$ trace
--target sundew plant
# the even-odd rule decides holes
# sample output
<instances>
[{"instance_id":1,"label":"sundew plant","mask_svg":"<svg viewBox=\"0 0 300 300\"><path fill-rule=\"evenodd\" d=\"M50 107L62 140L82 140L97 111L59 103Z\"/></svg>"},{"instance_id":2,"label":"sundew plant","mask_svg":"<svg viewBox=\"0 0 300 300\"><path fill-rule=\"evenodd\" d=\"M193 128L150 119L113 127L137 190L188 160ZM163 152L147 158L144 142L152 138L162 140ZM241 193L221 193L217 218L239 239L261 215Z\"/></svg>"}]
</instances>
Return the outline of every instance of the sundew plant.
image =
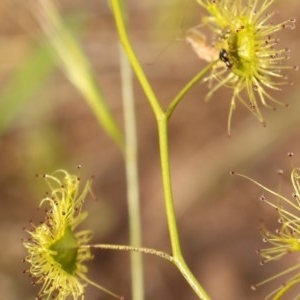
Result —
<instances>
[{"instance_id":1,"label":"sundew plant","mask_svg":"<svg viewBox=\"0 0 300 300\"><path fill-rule=\"evenodd\" d=\"M281 21L276 6L280 1L270 0L196 0L201 17L196 24L187 30L184 38L190 54L200 65L197 75L186 79L186 84L178 88L178 92L167 101L155 89L148 77L131 40L130 14L126 9L126 0L108 0L109 7L119 45L121 87L114 87L121 90L124 130L120 126L111 108L109 99L105 97L89 59L66 24L57 1L51 0L28 1L31 21L36 27L35 34L44 38L43 46L57 63L72 85L77 88L98 122L122 156L126 171L129 242L113 244L96 241L93 237L93 230L84 226L90 215L83 208L87 198L94 198L92 180L83 181L80 176L64 169L52 170L41 176L47 184L48 193L40 202L40 206L45 208L44 219L39 223L32 222L26 230L28 237L23 243L27 253L24 259L26 266L24 273L30 276L31 284L38 287L37 299L86 299L86 288L91 285L107 298L124 299L121 285L103 287L101 281L89 274L89 265L105 251L113 251L114 255L124 255L124 251L130 254L131 300L145 300L145 290L143 256L149 254L158 258L157 263L168 263L186 282L185 286L196 298L206 300L211 299L210 291L205 287L205 280L198 280L194 267L185 257L185 243L194 242L201 244L201 239L194 235L191 241L181 236L173 191L175 187L171 177L172 161L169 154L173 151L169 138L170 122L180 111L187 94L200 86L206 91L197 97L208 102L207 109L226 103L228 111L228 121L223 124L223 132L229 145L242 132L233 130L234 116L244 109L262 124L259 130L264 131L266 126L265 115L267 111L287 107L290 99L282 98L282 91L292 85L287 75L298 67L289 63L290 48L284 41L285 33L295 28L296 19L292 17ZM141 208L138 158L137 153L138 138L137 129L143 125L136 122L133 77L137 81L155 121L157 132L158 153L160 160L159 170L163 192L160 209L165 214L170 252L156 246L145 247L143 243ZM279 220L279 227L274 233L262 225L261 230L266 247L259 249L263 264L284 258L287 254L299 252L300 218L300 170L296 167L292 170L291 179L294 192L292 197L286 197L258 182L241 174L267 192L275 196L278 201L271 201L265 195L260 198L275 209ZM299 262L259 283L253 282L252 290L256 290L262 285L289 275L279 283L277 288L265 296L269 299L281 299L293 290L299 298L300 285ZM218 149L220 161L227 161L225 149ZM250 146L242 145L241 152L248 153ZM228 92L221 97L216 96L223 90ZM285 114L290 114L290 109L284 109ZM193 110L196 115L200 107ZM257 145L264 142L257 139ZM102 226L100 217L97 221ZM161 63L159 58L155 64Z\"/></svg>"},{"instance_id":2,"label":"sundew plant","mask_svg":"<svg viewBox=\"0 0 300 300\"><path fill-rule=\"evenodd\" d=\"M274 196L276 200L269 199L270 197L265 195L265 193L260 196L260 200L265 203L276 209L278 216L278 226L275 231L268 230L263 223L260 229L263 238L264 246L256 251L261 255L261 265L278 260L290 254L298 253L300 249L299 238L300 231L299 230L299 212L300 208L299 204L300 190L300 169L296 167L292 169L290 178L293 189L290 198L273 190L242 174L236 174L247 179L262 187L265 192ZM252 286L252 289L255 290L262 285L277 279L281 277L285 277L284 283L271 292L266 297L266 299L280 299L287 296L290 297L289 291L298 290L298 286L300 282L299 270L300 264L297 262L281 272L270 277ZM293 157L293 153L289 152L288 155Z\"/></svg>"}]
</instances>

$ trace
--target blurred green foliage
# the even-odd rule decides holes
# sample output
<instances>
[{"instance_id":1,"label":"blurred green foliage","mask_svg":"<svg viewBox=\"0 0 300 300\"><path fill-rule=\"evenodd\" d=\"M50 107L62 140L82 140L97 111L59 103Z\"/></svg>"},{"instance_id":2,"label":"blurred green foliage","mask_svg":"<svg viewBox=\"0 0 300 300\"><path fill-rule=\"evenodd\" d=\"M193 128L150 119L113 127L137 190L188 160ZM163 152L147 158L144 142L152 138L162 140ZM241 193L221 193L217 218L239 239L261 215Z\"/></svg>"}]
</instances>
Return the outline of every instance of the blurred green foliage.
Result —
<instances>
[{"instance_id":1,"label":"blurred green foliage","mask_svg":"<svg viewBox=\"0 0 300 300\"><path fill-rule=\"evenodd\" d=\"M38 92L43 84L55 69L55 64L49 52L49 46L44 45L34 48L25 60L22 66L15 73L9 83L0 94L0 110L1 114L0 121L0 134L2 134L6 129L12 125L18 115L22 113L22 110L26 108L26 103Z\"/></svg>"}]
</instances>

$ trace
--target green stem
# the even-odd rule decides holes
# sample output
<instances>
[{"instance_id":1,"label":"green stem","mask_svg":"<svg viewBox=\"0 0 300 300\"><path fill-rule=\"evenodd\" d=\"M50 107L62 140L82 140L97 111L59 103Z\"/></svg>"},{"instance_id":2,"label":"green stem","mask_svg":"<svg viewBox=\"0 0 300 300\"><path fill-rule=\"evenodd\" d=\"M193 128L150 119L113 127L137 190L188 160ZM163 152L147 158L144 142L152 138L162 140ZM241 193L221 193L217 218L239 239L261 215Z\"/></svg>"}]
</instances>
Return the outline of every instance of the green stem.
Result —
<instances>
[{"instance_id":1,"label":"green stem","mask_svg":"<svg viewBox=\"0 0 300 300\"><path fill-rule=\"evenodd\" d=\"M160 149L160 153L162 174L164 195L167 218L170 238L171 240L172 252L175 264L180 271L183 276L200 299L206 300L210 299L206 292L203 288L190 270L185 261L182 255L179 237L174 204L171 179L170 166L169 152L168 147L168 118L166 114L158 120L159 141Z\"/></svg>"},{"instance_id":2,"label":"green stem","mask_svg":"<svg viewBox=\"0 0 300 300\"><path fill-rule=\"evenodd\" d=\"M204 289L200 284L191 271L187 265L183 257L174 258L174 263L177 267L187 282L194 291L200 300L209 300L211 299Z\"/></svg>"},{"instance_id":3,"label":"green stem","mask_svg":"<svg viewBox=\"0 0 300 300\"><path fill-rule=\"evenodd\" d=\"M189 90L196 84L201 80L203 79L203 75L204 77L211 69L215 63L219 61L220 60L217 60L212 62L208 65L191 79L180 91L172 101L167 110L166 111L167 118L169 119L177 106Z\"/></svg>"},{"instance_id":4,"label":"green stem","mask_svg":"<svg viewBox=\"0 0 300 300\"><path fill-rule=\"evenodd\" d=\"M120 46L121 75L123 107L124 112L125 134L125 162L127 186L127 196L129 220L130 246L141 247L142 242L140 209L139 196L139 189L138 172L137 159L136 120L135 106L132 81L132 73L130 65L122 47ZM144 282L142 257L141 253L135 252L131 252L131 268L132 300L144 300Z\"/></svg>"},{"instance_id":5,"label":"green stem","mask_svg":"<svg viewBox=\"0 0 300 300\"><path fill-rule=\"evenodd\" d=\"M207 300L210 299L209 297L199 283L187 266L182 255L177 225L174 205L172 191L169 156L168 143L168 120L174 110L183 97L191 87L201 79L211 66L211 65L204 71L199 73L196 77L191 80L175 98L172 102L167 112L164 112L151 86L148 81L138 60L132 48L126 29L122 11L119 0L110 0L120 40L125 52L140 83L152 108L158 124L159 140L161 163L162 176L166 211L168 226L172 249L173 258L175 264L196 294L198 295L199 299Z\"/></svg>"},{"instance_id":6,"label":"green stem","mask_svg":"<svg viewBox=\"0 0 300 300\"><path fill-rule=\"evenodd\" d=\"M126 53L134 71L141 85L153 110L155 115L157 116L163 113L163 111L151 86L149 83L147 78L132 48L126 29L122 12L119 0L110 0L111 5L115 19L120 41Z\"/></svg>"},{"instance_id":7,"label":"green stem","mask_svg":"<svg viewBox=\"0 0 300 300\"><path fill-rule=\"evenodd\" d=\"M141 247L137 247L125 245L115 244L95 244L93 245L83 245L79 247L84 248L102 249L113 250L124 251L128 251L141 252L139 253L154 255L169 261L170 262L176 265L175 261L174 263L174 258L169 254L165 252L161 251L151 248Z\"/></svg>"},{"instance_id":8,"label":"green stem","mask_svg":"<svg viewBox=\"0 0 300 300\"><path fill-rule=\"evenodd\" d=\"M95 244L93 245L84 245L79 247L83 248L104 249L110 250L125 251L130 251L139 252L145 254L155 255L168 261L175 265L180 271L183 276L195 292L198 295L199 299L207 300L211 299L209 297L203 289L199 284L197 280L191 272L185 262L183 258L176 258L168 254L168 253L151 248L141 247L135 247L126 245L110 244Z\"/></svg>"},{"instance_id":9,"label":"green stem","mask_svg":"<svg viewBox=\"0 0 300 300\"><path fill-rule=\"evenodd\" d=\"M181 252L180 243L177 225L174 204L173 199L171 179L169 159L168 138L168 120L165 114L158 121L159 144L160 150L160 154L162 175L163 187L165 202L166 212L168 225L172 248L172 252L175 257L179 257L182 256Z\"/></svg>"}]
</instances>

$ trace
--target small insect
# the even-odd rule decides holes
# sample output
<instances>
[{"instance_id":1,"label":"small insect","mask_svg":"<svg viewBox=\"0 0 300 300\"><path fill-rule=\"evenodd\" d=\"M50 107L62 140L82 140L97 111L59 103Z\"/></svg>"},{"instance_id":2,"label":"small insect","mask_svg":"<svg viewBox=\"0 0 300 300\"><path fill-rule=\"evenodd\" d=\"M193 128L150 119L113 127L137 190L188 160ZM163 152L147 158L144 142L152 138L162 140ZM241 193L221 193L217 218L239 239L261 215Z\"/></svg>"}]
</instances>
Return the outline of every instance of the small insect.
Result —
<instances>
[{"instance_id":1,"label":"small insect","mask_svg":"<svg viewBox=\"0 0 300 300\"><path fill-rule=\"evenodd\" d=\"M219 59L225 63L227 68L227 69L231 69L232 65L231 61L230 63L228 52L224 49L221 49L220 53L219 51Z\"/></svg>"},{"instance_id":2,"label":"small insect","mask_svg":"<svg viewBox=\"0 0 300 300\"><path fill-rule=\"evenodd\" d=\"M229 59L229 54L224 48L220 50L220 52L215 48L207 43L207 39L205 35L201 32L200 27L199 25L188 30L185 37L188 44L189 43L192 47L194 51L195 51L199 58L208 62L211 62L219 58L222 62L224 62L228 70L232 68L232 64L230 60ZM217 64L220 66L221 62L220 64Z\"/></svg>"}]
</instances>

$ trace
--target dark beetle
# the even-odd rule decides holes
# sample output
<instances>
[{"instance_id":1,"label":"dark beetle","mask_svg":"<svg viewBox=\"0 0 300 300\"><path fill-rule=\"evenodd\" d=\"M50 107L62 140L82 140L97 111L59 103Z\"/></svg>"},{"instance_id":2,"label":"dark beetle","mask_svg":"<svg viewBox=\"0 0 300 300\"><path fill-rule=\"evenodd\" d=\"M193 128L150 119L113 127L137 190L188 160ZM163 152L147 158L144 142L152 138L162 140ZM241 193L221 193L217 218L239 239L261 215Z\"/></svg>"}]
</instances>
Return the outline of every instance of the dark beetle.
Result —
<instances>
[{"instance_id":1,"label":"dark beetle","mask_svg":"<svg viewBox=\"0 0 300 300\"><path fill-rule=\"evenodd\" d=\"M232 65L229 59L228 53L225 49L221 49L221 51L219 53L219 59L225 63L227 68L228 69L229 69L233 66Z\"/></svg>"}]
</instances>

